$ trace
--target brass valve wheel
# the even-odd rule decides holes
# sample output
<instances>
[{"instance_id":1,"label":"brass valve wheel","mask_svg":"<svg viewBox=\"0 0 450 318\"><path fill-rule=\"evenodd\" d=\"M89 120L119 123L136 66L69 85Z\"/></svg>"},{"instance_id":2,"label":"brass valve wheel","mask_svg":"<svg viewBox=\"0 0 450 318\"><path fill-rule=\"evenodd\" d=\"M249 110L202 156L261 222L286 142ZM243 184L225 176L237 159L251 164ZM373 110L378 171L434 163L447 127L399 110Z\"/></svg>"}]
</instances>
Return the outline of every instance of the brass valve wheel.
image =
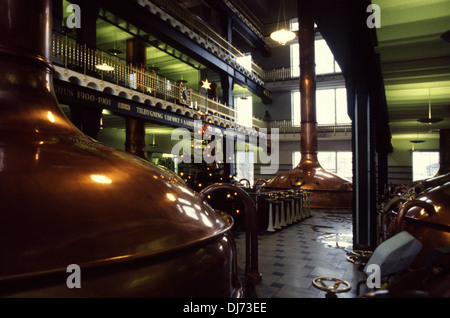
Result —
<instances>
[{"instance_id":1,"label":"brass valve wheel","mask_svg":"<svg viewBox=\"0 0 450 318\"><path fill-rule=\"evenodd\" d=\"M357 265L362 265L364 266L372 255L374 253L371 251L359 250L356 250L352 251L350 256L347 257L347 260Z\"/></svg>"},{"instance_id":2,"label":"brass valve wheel","mask_svg":"<svg viewBox=\"0 0 450 318\"><path fill-rule=\"evenodd\" d=\"M325 277L318 277L314 279L313 279L312 283L314 287L318 288L320 290L325 291L327 292L326 297L329 298L337 298L336 293L340 293L347 292L352 289L351 288L351 284L346 281L337 278ZM324 282L331 282L335 284L331 285L330 285ZM346 285L340 288L339 287L341 284Z\"/></svg>"}]
</instances>

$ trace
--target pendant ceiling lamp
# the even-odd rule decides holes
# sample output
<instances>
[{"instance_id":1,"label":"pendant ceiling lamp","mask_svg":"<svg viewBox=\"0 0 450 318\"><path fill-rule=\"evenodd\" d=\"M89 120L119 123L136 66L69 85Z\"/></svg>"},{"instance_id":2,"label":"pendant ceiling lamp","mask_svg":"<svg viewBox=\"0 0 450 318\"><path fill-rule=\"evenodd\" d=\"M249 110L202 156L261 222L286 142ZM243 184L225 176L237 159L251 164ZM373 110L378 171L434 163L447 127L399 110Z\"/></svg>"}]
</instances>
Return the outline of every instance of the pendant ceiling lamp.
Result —
<instances>
[{"instance_id":1,"label":"pendant ceiling lamp","mask_svg":"<svg viewBox=\"0 0 450 318\"><path fill-rule=\"evenodd\" d=\"M287 24L286 13L285 7L284 4L284 0L283 0L281 1L280 2L280 7L279 11L276 31L272 32L270 36L272 40L273 40L279 43L284 46L286 43L292 40L296 37L295 33L291 31Z\"/></svg>"},{"instance_id":2,"label":"pendant ceiling lamp","mask_svg":"<svg viewBox=\"0 0 450 318\"><path fill-rule=\"evenodd\" d=\"M426 124L433 124L439 122L443 120L442 118L432 118L431 113L431 91L429 88L429 113L428 117L424 118L418 119L419 122Z\"/></svg>"}]
</instances>

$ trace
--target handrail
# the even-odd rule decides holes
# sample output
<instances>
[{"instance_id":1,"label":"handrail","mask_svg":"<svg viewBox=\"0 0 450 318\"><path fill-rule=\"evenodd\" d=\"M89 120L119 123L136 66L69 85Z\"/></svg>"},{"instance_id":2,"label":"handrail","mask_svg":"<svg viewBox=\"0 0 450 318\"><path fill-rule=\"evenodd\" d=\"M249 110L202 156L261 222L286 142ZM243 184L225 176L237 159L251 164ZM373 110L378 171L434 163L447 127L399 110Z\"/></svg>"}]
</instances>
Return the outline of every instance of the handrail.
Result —
<instances>
[{"instance_id":1,"label":"handrail","mask_svg":"<svg viewBox=\"0 0 450 318\"><path fill-rule=\"evenodd\" d=\"M279 134L294 133L301 133L301 126L296 125L290 120L281 120L277 121L270 121L267 126L271 129L276 128L279 130ZM351 132L351 124L334 124L330 125L318 125L318 131L321 132L333 132L331 133L343 132L346 134Z\"/></svg>"},{"instance_id":2,"label":"handrail","mask_svg":"<svg viewBox=\"0 0 450 318\"><path fill-rule=\"evenodd\" d=\"M198 195L201 200L207 200L208 196L225 191L232 191L236 193L238 198L240 199L244 206L245 212L246 237L245 246L245 274L251 279L253 283L258 283L261 281L262 277L258 267L258 244L257 213L256 207L254 202L250 195L244 190L234 185L223 183L216 183L208 186L201 191Z\"/></svg>"},{"instance_id":3,"label":"handrail","mask_svg":"<svg viewBox=\"0 0 450 318\"><path fill-rule=\"evenodd\" d=\"M65 69L72 68L79 71L85 75L95 74L102 79L140 92L167 100L171 100L180 104L199 111L202 115L222 118L230 121L236 123L236 113L234 109L220 102L209 98L203 94L190 88L169 80L153 72L147 72L144 68L135 67L122 62L117 57L113 57L99 50L95 50L79 44L65 36L58 36L54 34L52 37L52 55L53 61L62 65ZM190 100L187 104L181 97L181 91L184 87L190 91ZM98 66L103 66L103 69L99 69Z\"/></svg>"}]
</instances>

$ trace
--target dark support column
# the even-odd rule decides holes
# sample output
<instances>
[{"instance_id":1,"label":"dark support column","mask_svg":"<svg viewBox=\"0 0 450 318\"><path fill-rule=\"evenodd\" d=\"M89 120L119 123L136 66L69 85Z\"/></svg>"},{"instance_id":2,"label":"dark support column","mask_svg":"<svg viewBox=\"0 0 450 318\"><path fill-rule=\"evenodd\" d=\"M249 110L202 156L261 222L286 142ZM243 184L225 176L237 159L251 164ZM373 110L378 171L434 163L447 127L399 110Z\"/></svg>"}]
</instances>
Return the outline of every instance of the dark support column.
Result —
<instances>
[{"instance_id":1,"label":"dark support column","mask_svg":"<svg viewBox=\"0 0 450 318\"><path fill-rule=\"evenodd\" d=\"M53 0L52 7L53 5L52 11L53 9L53 19L52 23L53 25L53 29L57 31L58 32L63 33L63 9L62 0Z\"/></svg>"},{"instance_id":2,"label":"dark support column","mask_svg":"<svg viewBox=\"0 0 450 318\"><path fill-rule=\"evenodd\" d=\"M225 74L221 76L222 97L222 101L227 105L232 107L234 103L233 99L233 95L234 79L230 76Z\"/></svg>"},{"instance_id":3,"label":"dark support column","mask_svg":"<svg viewBox=\"0 0 450 318\"><path fill-rule=\"evenodd\" d=\"M71 120L74 125L84 133L93 139L97 139L100 128L100 124L102 113L102 109L99 109L91 107L86 107L80 104L72 104L70 106Z\"/></svg>"},{"instance_id":4,"label":"dark support column","mask_svg":"<svg viewBox=\"0 0 450 318\"><path fill-rule=\"evenodd\" d=\"M126 151L144 159L149 160L146 152L145 131L145 126L146 122L143 120L138 118L126 117L126 136L125 147ZM130 64L138 68L145 68L146 62L146 47L144 42L134 38L127 40L126 55L127 64Z\"/></svg>"},{"instance_id":5,"label":"dark support column","mask_svg":"<svg viewBox=\"0 0 450 318\"><path fill-rule=\"evenodd\" d=\"M81 12L81 27L76 30L77 43L81 45L86 44L87 48L96 49L96 23L99 13L100 8L100 4L98 0L80 0L76 2L79 4Z\"/></svg>"},{"instance_id":6,"label":"dark support column","mask_svg":"<svg viewBox=\"0 0 450 318\"><path fill-rule=\"evenodd\" d=\"M378 164L378 195L379 195L378 199L378 203L381 203L385 201L386 197L384 196L386 188L388 184L388 155L386 151L379 151L377 156Z\"/></svg>"},{"instance_id":7,"label":"dark support column","mask_svg":"<svg viewBox=\"0 0 450 318\"><path fill-rule=\"evenodd\" d=\"M374 137L370 95L365 80L358 79L352 84L353 88L348 89L349 99L354 110L354 114L352 123L353 139L352 141L353 151L353 241L355 249L374 249L376 245L376 175L375 142Z\"/></svg>"},{"instance_id":8,"label":"dark support column","mask_svg":"<svg viewBox=\"0 0 450 318\"><path fill-rule=\"evenodd\" d=\"M96 23L100 8L99 0L81 0L76 2L80 6L81 24L81 28L76 29L77 44L84 45L95 50L96 46ZM97 139L97 136L100 129L100 121L102 114L102 109L98 108L87 107L81 104L73 104L68 106L70 106L70 110L73 124L84 133L92 138ZM61 2L61 9L58 4L57 10L63 10L62 1L57 0L56 3Z\"/></svg>"},{"instance_id":9,"label":"dark support column","mask_svg":"<svg viewBox=\"0 0 450 318\"><path fill-rule=\"evenodd\" d=\"M146 153L145 132L145 122L139 119L135 118L126 118L126 134L125 151L144 159L149 160Z\"/></svg>"}]
</instances>

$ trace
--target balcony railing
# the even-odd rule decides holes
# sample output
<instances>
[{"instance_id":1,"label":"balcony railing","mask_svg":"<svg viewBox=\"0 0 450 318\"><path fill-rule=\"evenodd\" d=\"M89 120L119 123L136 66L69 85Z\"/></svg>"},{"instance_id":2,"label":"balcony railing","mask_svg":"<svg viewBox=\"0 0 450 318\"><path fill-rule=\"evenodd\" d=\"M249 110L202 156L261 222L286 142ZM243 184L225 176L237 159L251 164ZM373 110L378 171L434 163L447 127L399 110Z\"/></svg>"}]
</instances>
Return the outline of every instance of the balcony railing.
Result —
<instances>
[{"instance_id":1,"label":"balcony railing","mask_svg":"<svg viewBox=\"0 0 450 318\"><path fill-rule=\"evenodd\" d=\"M282 120L278 121L272 121L267 125L271 129L275 129L273 128L279 129L279 134L292 134L301 133L301 126L296 125L295 126L291 120ZM332 125L318 125L318 132L323 133L342 133L346 134L352 132L351 124L336 124Z\"/></svg>"},{"instance_id":2,"label":"balcony railing","mask_svg":"<svg viewBox=\"0 0 450 318\"><path fill-rule=\"evenodd\" d=\"M164 77L160 76L154 72L149 72L144 69L128 65L117 58L98 50L94 50L82 45L77 44L66 36L61 36L53 35L52 42L53 62L62 66L66 69L72 69L85 75L96 76L97 78L153 96L198 110L202 114L210 116L214 116L228 120L232 122L236 122L236 114L234 109L224 104L219 101L208 98L203 94L190 88L186 87L179 83L171 81ZM190 99L186 100L181 97L182 89L187 89L190 94Z\"/></svg>"}]
</instances>

